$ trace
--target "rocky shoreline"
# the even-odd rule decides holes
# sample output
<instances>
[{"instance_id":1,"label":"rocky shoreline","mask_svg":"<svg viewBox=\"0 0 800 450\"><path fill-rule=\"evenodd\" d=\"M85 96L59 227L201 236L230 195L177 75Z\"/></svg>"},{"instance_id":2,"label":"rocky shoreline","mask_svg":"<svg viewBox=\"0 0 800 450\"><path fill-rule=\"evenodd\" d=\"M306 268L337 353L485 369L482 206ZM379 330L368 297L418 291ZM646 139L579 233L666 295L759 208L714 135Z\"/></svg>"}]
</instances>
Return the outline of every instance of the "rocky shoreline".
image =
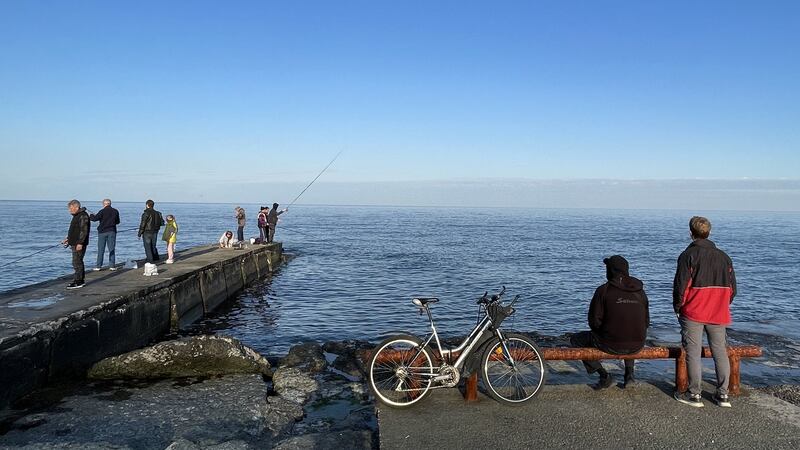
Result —
<instances>
[{"instance_id":1,"label":"rocky shoreline","mask_svg":"<svg viewBox=\"0 0 800 450\"><path fill-rule=\"evenodd\" d=\"M323 343L310 342L294 345L283 358L267 358L230 337L202 335L175 339L100 361L88 371L88 381L60 390L56 387L43 390L20 403L18 409L0 420L0 448L47 449L168 449L173 450L278 448L283 449L327 448L370 449L378 447L377 422L373 400L366 385L364 362L361 357L373 344L353 340ZM757 389L800 407L800 385L776 385ZM554 337L533 335L543 346L564 345L569 335ZM551 371L563 372L554 366Z\"/></svg>"},{"instance_id":2,"label":"rocky shoreline","mask_svg":"<svg viewBox=\"0 0 800 450\"><path fill-rule=\"evenodd\" d=\"M309 342L292 347L285 357L271 364L263 357L231 337L199 336L168 341L99 362L89 371L90 381L58 399L30 399L15 416L7 417L0 431L0 448L49 449L147 449L158 448L174 450L233 449L377 448L377 425L373 403L364 380L364 372L356 352L369 344L353 341L319 343Z\"/></svg>"}]
</instances>

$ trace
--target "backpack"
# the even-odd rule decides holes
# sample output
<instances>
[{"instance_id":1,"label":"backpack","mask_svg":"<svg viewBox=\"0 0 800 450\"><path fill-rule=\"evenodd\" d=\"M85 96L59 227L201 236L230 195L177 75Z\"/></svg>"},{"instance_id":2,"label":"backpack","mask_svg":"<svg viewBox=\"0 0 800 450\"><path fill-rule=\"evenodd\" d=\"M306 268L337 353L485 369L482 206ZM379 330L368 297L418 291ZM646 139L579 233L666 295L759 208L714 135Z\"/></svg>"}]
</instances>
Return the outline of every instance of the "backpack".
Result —
<instances>
[{"instance_id":1,"label":"backpack","mask_svg":"<svg viewBox=\"0 0 800 450\"><path fill-rule=\"evenodd\" d=\"M267 225L267 216L265 213L261 212L260 212L258 216L258 226L263 228L264 227Z\"/></svg>"}]
</instances>

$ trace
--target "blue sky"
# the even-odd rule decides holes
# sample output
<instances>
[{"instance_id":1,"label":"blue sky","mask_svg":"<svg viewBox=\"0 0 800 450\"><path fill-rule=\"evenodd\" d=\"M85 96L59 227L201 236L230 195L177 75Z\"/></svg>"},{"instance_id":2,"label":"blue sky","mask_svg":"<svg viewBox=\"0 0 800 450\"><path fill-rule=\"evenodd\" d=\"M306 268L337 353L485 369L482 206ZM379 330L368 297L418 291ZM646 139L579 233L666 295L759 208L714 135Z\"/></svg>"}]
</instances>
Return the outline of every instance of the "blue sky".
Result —
<instances>
[{"instance_id":1,"label":"blue sky","mask_svg":"<svg viewBox=\"0 0 800 450\"><path fill-rule=\"evenodd\" d=\"M799 2L307 2L26 2L0 3L0 198L54 199L111 195L128 201L150 196L173 201L263 201L262 191L287 200L340 150L345 152L322 181L347 187L317 191L312 199L324 203L370 203L426 203L443 181L449 183L447 204L467 203L474 190L458 190L459 183L501 179L529 185L531 180L566 180L573 189L587 189L584 179L654 180L693 179L789 179L792 203L799 198L794 180L800 179L800 11ZM513 191L518 204L535 204L536 191ZM401 196L411 181L418 187L418 201ZM487 203L509 203L489 196Z\"/></svg>"}]
</instances>

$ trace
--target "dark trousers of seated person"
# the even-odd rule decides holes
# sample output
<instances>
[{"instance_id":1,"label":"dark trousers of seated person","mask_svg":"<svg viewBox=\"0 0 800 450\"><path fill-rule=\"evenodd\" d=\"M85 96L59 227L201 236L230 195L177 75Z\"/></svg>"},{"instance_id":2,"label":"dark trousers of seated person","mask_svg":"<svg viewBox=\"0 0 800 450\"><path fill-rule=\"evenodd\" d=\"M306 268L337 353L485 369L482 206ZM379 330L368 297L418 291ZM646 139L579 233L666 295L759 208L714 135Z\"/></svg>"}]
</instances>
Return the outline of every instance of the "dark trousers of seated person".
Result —
<instances>
[{"instance_id":1,"label":"dark trousers of seated person","mask_svg":"<svg viewBox=\"0 0 800 450\"><path fill-rule=\"evenodd\" d=\"M593 347L610 354L626 354L630 352L622 353L610 351L599 347L591 331L584 331L573 334L570 340L572 347L580 348L583 347ZM607 372L602 367L601 361L597 360L584 360L583 363L589 375L599 371L601 376L607 376ZM635 360L631 359L624 359L626 378L633 374L634 368Z\"/></svg>"}]
</instances>

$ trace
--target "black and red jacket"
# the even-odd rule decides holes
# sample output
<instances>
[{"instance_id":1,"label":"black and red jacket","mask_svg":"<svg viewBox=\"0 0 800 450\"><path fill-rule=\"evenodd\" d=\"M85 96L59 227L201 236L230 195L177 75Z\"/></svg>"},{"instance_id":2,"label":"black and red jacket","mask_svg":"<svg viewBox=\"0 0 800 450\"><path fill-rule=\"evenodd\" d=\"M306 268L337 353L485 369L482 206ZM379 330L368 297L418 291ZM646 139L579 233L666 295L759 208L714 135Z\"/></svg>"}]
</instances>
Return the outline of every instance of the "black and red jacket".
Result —
<instances>
[{"instance_id":1,"label":"black and red jacket","mask_svg":"<svg viewBox=\"0 0 800 450\"><path fill-rule=\"evenodd\" d=\"M673 288L673 305L675 312L688 319L699 323L719 325L728 325L732 323L729 304L730 306L736 293L736 284L735 275L731 259L726 253L718 249L713 242L707 239L695 239L678 258L677 268Z\"/></svg>"}]
</instances>

